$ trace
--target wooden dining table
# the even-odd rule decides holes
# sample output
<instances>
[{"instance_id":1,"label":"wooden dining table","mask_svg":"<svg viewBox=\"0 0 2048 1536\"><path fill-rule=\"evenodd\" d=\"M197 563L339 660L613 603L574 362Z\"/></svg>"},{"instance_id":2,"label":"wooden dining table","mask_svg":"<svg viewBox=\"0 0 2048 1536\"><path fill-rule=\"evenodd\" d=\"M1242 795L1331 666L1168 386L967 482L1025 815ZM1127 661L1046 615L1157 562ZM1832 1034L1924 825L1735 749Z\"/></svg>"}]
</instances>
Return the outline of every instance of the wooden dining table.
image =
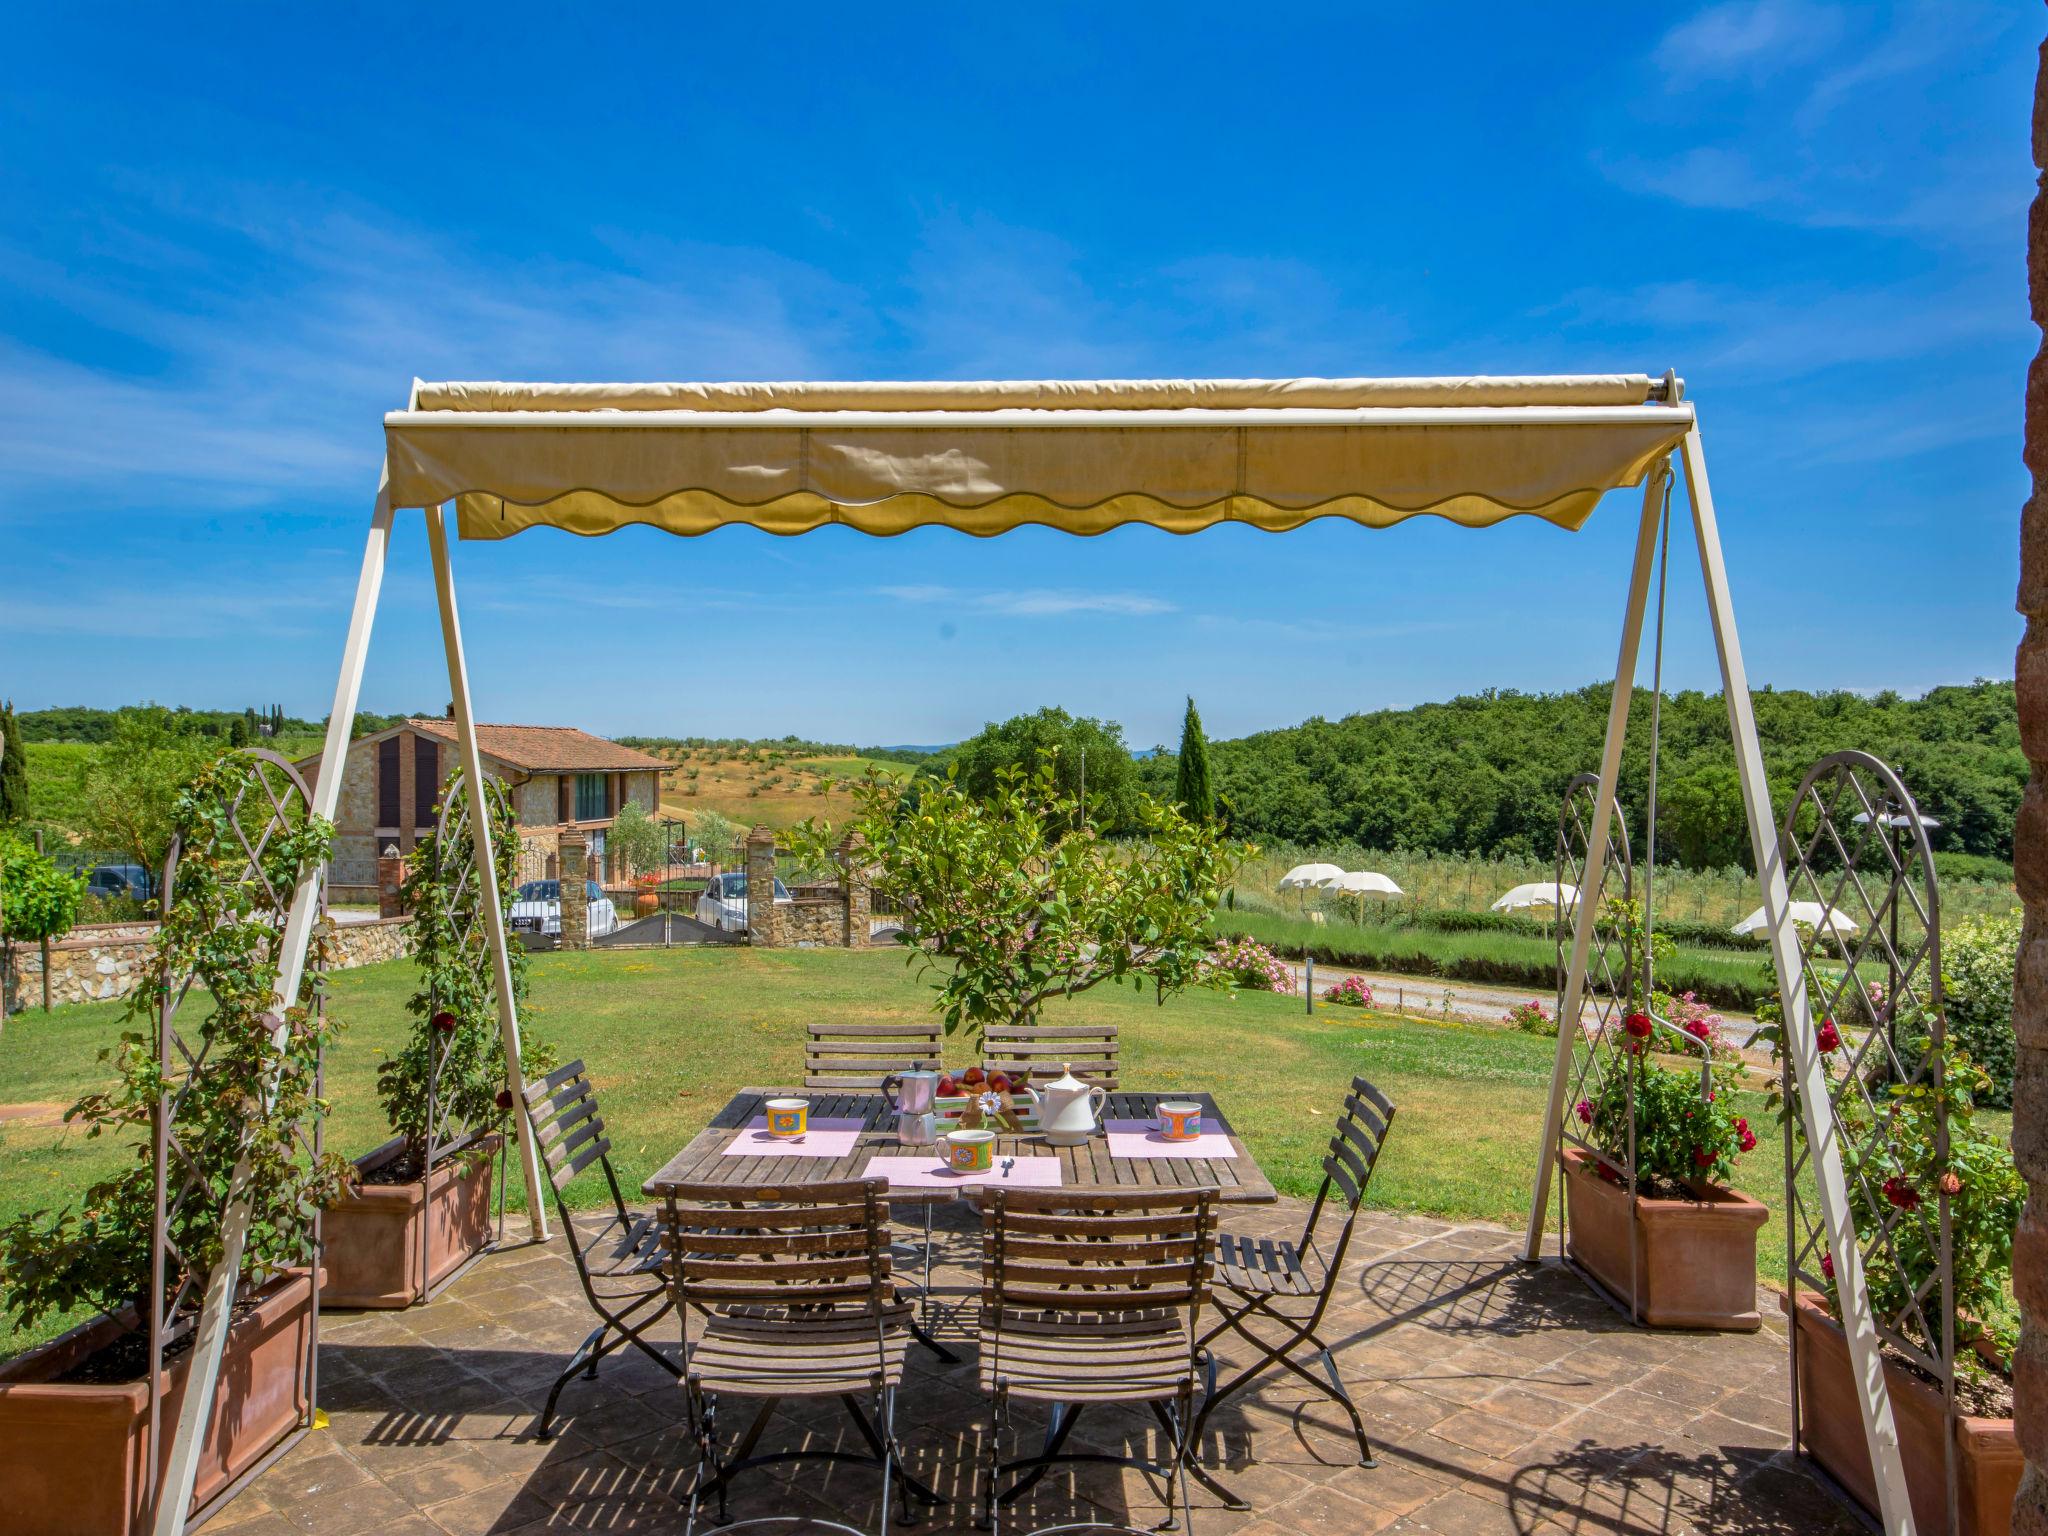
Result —
<instances>
[{"instance_id":1,"label":"wooden dining table","mask_svg":"<svg viewBox=\"0 0 2048 1536\"><path fill-rule=\"evenodd\" d=\"M663 1199L684 1185L783 1186L858 1178L874 1156L930 1153L935 1165L942 1156L940 1147L919 1148L898 1142L895 1113L886 1095L872 1092L746 1087L737 1092L702 1131L644 1182L645 1194ZM1113 1157L1101 1132L1078 1145L1054 1147L1035 1131L997 1134L994 1158L1058 1155L1061 1165L1061 1188L1214 1188L1225 1204L1274 1203L1275 1188L1230 1125L1227 1115L1209 1093L1178 1090L1168 1093L1119 1091L1108 1094L1101 1119L1152 1121L1160 1101L1193 1101L1202 1105L1204 1128L1227 1135L1233 1157ZM726 1155L727 1145L764 1113L768 1098L806 1098L812 1122L855 1119L861 1124L851 1153L835 1157ZM956 1184L892 1186L887 1197L891 1204L928 1204L963 1198L982 1186L969 1175Z\"/></svg>"}]
</instances>

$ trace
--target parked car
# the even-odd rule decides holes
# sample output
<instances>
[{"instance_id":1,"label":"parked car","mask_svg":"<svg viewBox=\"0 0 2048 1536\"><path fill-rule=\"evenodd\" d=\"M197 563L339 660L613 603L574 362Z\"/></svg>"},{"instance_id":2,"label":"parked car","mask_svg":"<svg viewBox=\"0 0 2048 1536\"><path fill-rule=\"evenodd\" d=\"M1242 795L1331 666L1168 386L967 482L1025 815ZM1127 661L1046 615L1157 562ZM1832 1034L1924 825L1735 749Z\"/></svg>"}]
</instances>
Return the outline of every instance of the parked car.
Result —
<instances>
[{"instance_id":1,"label":"parked car","mask_svg":"<svg viewBox=\"0 0 2048 1536\"><path fill-rule=\"evenodd\" d=\"M511 911L511 925L515 933L559 936L561 931L561 900L559 879L528 881L518 887ZM591 937L599 937L615 932L620 925L615 905L595 880L587 880L588 932Z\"/></svg>"},{"instance_id":2,"label":"parked car","mask_svg":"<svg viewBox=\"0 0 2048 1536\"><path fill-rule=\"evenodd\" d=\"M87 881L87 894L98 897L142 901L149 900L154 884L143 866L131 864L101 864L91 869Z\"/></svg>"},{"instance_id":3,"label":"parked car","mask_svg":"<svg viewBox=\"0 0 2048 1536\"><path fill-rule=\"evenodd\" d=\"M742 871L717 875L708 881L699 897L695 914L698 922L730 932L740 932L748 930L748 874ZM779 877L774 880L774 900L778 903L789 903L794 899Z\"/></svg>"}]
</instances>

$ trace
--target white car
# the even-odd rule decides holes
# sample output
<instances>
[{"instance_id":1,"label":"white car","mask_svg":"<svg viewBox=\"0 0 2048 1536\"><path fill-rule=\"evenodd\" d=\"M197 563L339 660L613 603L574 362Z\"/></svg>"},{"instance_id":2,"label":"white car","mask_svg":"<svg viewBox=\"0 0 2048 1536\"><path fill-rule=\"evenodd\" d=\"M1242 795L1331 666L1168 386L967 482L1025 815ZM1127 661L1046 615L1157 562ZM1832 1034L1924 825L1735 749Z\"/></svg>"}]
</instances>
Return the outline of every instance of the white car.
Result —
<instances>
[{"instance_id":1,"label":"white car","mask_svg":"<svg viewBox=\"0 0 2048 1536\"><path fill-rule=\"evenodd\" d=\"M743 932L749 928L748 875L742 871L716 875L707 882L698 900L695 915L700 923L729 932ZM774 900L778 903L790 903L794 899L779 877L774 880Z\"/></svg>"},{"instance_id":2,"label":"white car","mask_svg":"<svg viewBox=\"0 0 2048 1536\"><path fill-rule=\"evenodd\" d=\"M559 936L561 931L560 880L548 879L526 882L518 887L511 911L511 926L515 933ZM615 904L605 895L596 880L587 880L588 932L592 938L610 934L620 927Z\"/></svg>"}]
</instances>

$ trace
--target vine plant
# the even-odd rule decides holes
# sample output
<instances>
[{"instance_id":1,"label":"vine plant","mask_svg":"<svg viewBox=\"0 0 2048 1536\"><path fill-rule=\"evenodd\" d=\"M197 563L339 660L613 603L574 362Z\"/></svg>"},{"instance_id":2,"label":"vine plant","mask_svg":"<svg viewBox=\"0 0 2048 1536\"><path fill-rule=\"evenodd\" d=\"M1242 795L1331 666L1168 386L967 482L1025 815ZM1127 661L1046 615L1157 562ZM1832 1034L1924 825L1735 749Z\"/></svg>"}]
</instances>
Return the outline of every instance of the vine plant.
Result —
<instances>
[{"instance_id":1,"label":"vine plant","mask_svg":"<svg viewBox=\"0 0 2048 1536\"><path fill-rule=\"evenodd\" d=\"M133 1153L122 1170L89 1186L79 1209L25 1211L0 1230L0 1288L18 1329L84 1304L112 1313L134 1303L146 1318L154 1252L154 1120L165 1101L175 1106L171 1134L182 1154L169 1172L173 1198L166 1240L165 1302L221 1261L223 1218L232 1171L247 1156L251 1219L238 1282L249 1289L279 1270L311 1260L313 1214L341 1190L347 1166L333 1155L311 1158L299 1131L328 1108L317 1092L320 1053L339 1028L318 1006L328 933L318 931L297 999L279 1017L274 995L285 948L280 910L298 884L326 863L332 839L332 824L302 811L266 829L273 803L260 776L273 771L257 758L231 752L203 768L177 801L173 820L181 851L147 979L129 998L124 1033L100 1055L114 1062L119 1082L73 1103L64 1118L85 1127L87 1138L126 1138ZM212 1000L189 1055L173 1049L168 1074L159 1062L156 1031L190 989Z\"/></svg>"}]
</instances>

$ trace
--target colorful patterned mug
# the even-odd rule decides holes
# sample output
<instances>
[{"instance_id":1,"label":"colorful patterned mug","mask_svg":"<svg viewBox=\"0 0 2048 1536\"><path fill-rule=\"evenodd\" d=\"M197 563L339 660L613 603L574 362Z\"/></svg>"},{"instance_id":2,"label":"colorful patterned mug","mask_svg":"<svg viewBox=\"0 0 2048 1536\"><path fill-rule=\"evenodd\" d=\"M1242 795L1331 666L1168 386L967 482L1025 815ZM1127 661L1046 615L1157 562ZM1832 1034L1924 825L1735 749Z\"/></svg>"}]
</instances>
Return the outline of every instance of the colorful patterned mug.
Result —
<instances>
[{"instance_id":1,"label":"colorful patterned mug","mask_svg":"<svg viewBox=\"0 0 2048 1536\"><path fill-rule=\"evenodd\" d=\"M1202 1107L1198 1102L1160 1102L1157 1108L1159 1131L1162 1139L1174 1142L1194 1141L1202 1135Z\"/></svg>"},{"instance_id":2,"label":"colorful patterned mug","mask_svg":"<svg viewBox=\"0 0 2048 1536\"><path fill-rule=\"evenodd\" d=\"M948 1166L955 1172L988 1171L992 1167L995 1133L987 1130L954 1130L943 1138Z\"/></svg>"},{"instance_id":3,"label":"colorful patterned mug","mask_svg":"<svg viewBox=\"0 0 2048 1536\"><path fill-rule=\"evenodd\" d=\"M801 1138L806 1132L808 1121L808 1100L800 1098L779 1098L768 1100L765 1106L766 1131L769 1136L781 1139Z\"/></svg>"}]
</instances>

